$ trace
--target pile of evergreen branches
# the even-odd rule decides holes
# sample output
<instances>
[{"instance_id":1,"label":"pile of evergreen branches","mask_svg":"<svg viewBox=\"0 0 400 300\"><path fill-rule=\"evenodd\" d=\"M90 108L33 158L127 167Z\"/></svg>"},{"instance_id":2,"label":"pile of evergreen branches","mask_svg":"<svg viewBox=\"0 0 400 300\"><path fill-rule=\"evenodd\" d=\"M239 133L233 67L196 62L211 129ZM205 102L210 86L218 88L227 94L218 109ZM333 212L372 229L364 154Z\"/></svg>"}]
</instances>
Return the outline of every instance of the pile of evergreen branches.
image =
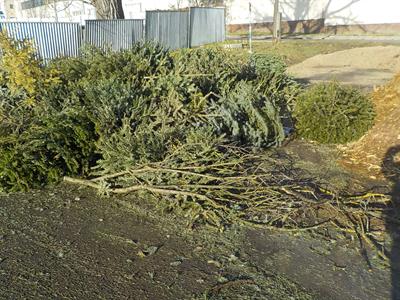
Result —
<instances>
[{"instance_id":1,"label":"pile of evergreen branches","mask_svg":"<svg viewBox=\"0 0 400 300\"><path fill-rule=\"evenodd\" d=\"M285 72L285 67L277 57L258 56L242 61L220 50L214 49L183 50L172 54L156 44L136 44L132 49L115 53L87 47L81 57L60 59L46 66L36 58L32 47L28 43L13 41L3 35L0 39L2 55L0 62L0 192L21 191L59 182L63 177L68 181L96 188L102 194L136 192L142 191L175 209L182 209L193 222L200 220L220 227L235 221L291 230L307 229L330 225L348 233L354 233L370 244L373 236L371 220L382 214L390 199L382 195L338 196L290 172L278 162L256 150L281 144L285 137L283 121L288 122L293 100L299 91L299 87Z\"/></svg>"},{"instance_id":2,"label":"pile of evergreen branches","mask_svg":"<svg viewBox=\"0 0 400 300\"><path fill-rule=\"evenodd\" d=\"M65 175L90 176L94 174L106 174L123 171L138 165L163 161L177 146L203 138L204 134L220 151L224 152L220 146L231 145L258 148L263 148L278 145L285 139L282 120L287 109L287 102L297 91L297 86L285 73L285 68L277 67L269 72L260 59L240 61L225 52L215 49L183 50L172 54L156 44L138 43L129 50L118 52L103 51L92 48L85 49L81 57L60 59L45 66L34 54L33 48L27 42L16 42L2 35L0 42L3 52L0 64L1 73L0 80L0 191L15 191L38 187L57 182ZM195 147L193 151L196 156L205 156ZM275 65L281 66L281 60L275 59ZM24 66L18 71L14 71L17 66Z\"/></svg>"}]
</instances>

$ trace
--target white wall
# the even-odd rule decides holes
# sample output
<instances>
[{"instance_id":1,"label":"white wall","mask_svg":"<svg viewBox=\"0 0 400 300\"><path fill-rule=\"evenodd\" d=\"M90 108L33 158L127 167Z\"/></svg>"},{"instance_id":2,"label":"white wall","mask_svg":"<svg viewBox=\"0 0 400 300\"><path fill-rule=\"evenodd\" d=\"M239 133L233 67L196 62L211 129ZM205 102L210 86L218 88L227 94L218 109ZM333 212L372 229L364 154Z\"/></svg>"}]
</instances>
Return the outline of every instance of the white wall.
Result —
<instances>
[{"instance_id":1,"label":"white wall","mask_svg":"<svg viewBox=\"0 0 400 300\"><path fill-rule=\"evenodd\" d=\"M187 6L187 0L141 0L143 1L137 0L124 0L122 1L124 9L125 18L134 19L138 18L139 19L145 19L145 10L164 10L174 8L181 8Z\"/></svg>"},{"instance_id":2,"label":"white wall","mask_svg":"<svg viewBox=\"0 0 400 300\"><path fill-rule=\"evenodd\" d=\"M364 24L399 23L400 23L400 0L360 0L347 7L349 0L333 0L329 8L328 13L327 20L329 24L353 24L355 23Z\"/></svg>"},{"instance_id":3,"label":"white wall","mask_svg":"<svg viewBox=\"0 0 400 300\"><path fill-rule=\"evenodd\" d=\"M400 0L310 0L280 0L281 11L283 15L283 20L295 20L314 19L326 17L326 24L364 24L387 23L400 23ZM232 2L228 7L228 18L227 23L232 24L240 24L247 23L249 19L248 6L249 1L243 0L231 0ZM273 9L273 0L251 0L253 11L253 18L254 22L267 22L272 21Z\"/></svg>"},{"instance_id":4,"label":"white wall","mask_svg":"<svg viewBox=\"0 0 400 300\"><path fill-rule=\"evenodd\" d=\"M313 19L326 17L326 24L363 24L386 23L400 23L400 0L280 0L283 17L284 20L292 20ZM145 19L145 10L165 9L181 7L187 7L187 0L123 0L123 5L126 18L136 18ZM63 8L64 3L59 3L57 8L59 21L76 21L80 22L86 19L91 19L95 18L95 13L94 8L89 5L83 5L81 0L74 0L72 6L65 10ZM249 5L249 0L227 0L227 24L239 24L248 23L249 19L248 9ZM273 4L274 0L251 0L253 11L252 17L254 22L267 22L272 21L273 9ZM32 20L54 21L55 17L53 8L49 8L45 9L42 7L26 11L18 14L18 19L23 20L28 18Z\"/></svg>"}]
</instances>

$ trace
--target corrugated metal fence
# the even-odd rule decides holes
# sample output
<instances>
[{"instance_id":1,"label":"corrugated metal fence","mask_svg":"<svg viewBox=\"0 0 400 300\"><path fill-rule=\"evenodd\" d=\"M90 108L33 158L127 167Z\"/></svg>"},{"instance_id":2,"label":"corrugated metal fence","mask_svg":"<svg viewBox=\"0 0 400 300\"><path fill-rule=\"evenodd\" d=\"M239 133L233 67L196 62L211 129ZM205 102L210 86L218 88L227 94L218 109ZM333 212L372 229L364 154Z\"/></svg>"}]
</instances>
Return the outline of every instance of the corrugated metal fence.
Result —
<instances>
[{"instance_id":1,"label":"corrugated metal fence","mask_svg":"<svg viewBox=\"0 0 400 300\"><path fill-rule=\"evenodd\" d=\"M18 40L31 40L36 48L40 57L45 60L53 59L57 57L64 56L74 57L79 55L79 50L82 44L82 31L80 23L70 23L34 22L0 22L0 30L6 30L8 35Z\"/></svg>"},{"instance_id":2,"label":"corrugated metal fence","mask_svg":"<svg viewBox=\"0 0 400 300\"><path fill-rule=\"evenodd\" d=\"M104 49L109 48L113 50L118 51L122 49L129 49L134 43L143 39L144 24L143 20L87 20L85 23L85 43Z\"/></svg>"},{"instance_id":3,"label":"corrugated metal fence","mask_svg":"<svg viewBox=\"0 0 400 300\"><path fill-rule=\"evenodd\" d=\"M225 9L221 8L190 8L190 47L194 47L216 42L221 42L225 40Z\"/></svg>"},{"instance_id":4,"label":"corrugated metal fence","mask_svg":"<svg viewBox=\"0 0 400 300\"><path fill-rule=\"evenodd\" d=\"M146 11L146 40L159 42L160 44L164 45L170 49L176 49L181 48L190 47L189 42L189 16L187 11Z\"/></svg>"},{"instance_id":5,"label":"corrugated metal fence","mask_svg":"<svg viewBox=\"0 0 400 300\"><path fill-rule=\"evenodd\" d=\"M9 36L19 40L32 40L41 59L48 60L63 56L74 57L79 55L82 44L87 43L105 49L109 48L116 51L129 48L136 42L144 39L144 30L146 40L156 41L171 49L192 47L225 40L225 10L220 8L191 8L185 11L147 11L145 29L143 20L87 20L85 25L84 34L82 26L78 23L42 22L0 22L0 30L6 30Z\"/></svg>"},{"instance_id":6,"label":"corrugated metal fence","mask_svg":"<svg viewBox=\"0 0 400 300\"><path fill-rule=\"evenodd\" d=\"M225 8L195 8L193 7L185 11L146 11L146 40L151 40L159 42L170 49L174 49L188 47L193 47L216 42L220 42L225 40Z\"/></svg>"},{"instance_id":7,"label":"corrugated metal fence","mask_svg":"<svg viewBox=\"0 0 400 300\"><path fill-rule=\"evenodd\" d=\"M0 30L5 30L9 36L19 40L31 40L36 48L40 57L47 61L59 57L75 57L79 55L82 44L87 43L104 49L109 47L114 50L128 49L136 42L143 39L144 20L87 20L84 35L82 26L78 23L42 22L0 22Z\"/></svg>"}]
</instances>

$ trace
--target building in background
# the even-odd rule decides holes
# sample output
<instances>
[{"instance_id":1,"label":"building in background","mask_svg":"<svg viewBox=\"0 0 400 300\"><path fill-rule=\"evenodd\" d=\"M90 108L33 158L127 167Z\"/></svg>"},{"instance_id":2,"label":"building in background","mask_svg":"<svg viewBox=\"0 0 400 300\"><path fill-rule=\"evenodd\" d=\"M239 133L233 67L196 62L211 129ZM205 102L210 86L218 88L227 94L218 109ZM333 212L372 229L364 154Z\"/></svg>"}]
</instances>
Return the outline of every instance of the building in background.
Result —
<instances>
[{"instance_id":1,"label":"building in background","mask_svg":"<svg viewBox=\"0 0 400 300\"><path fill-rule=\"evenodd\" d=\"M324 19L326 25L374 24L395 23L400 23L400 0L382 0L378 1L374 0L280 0L280 9L282 13L282 19L286 21L294 21ZM243 0L231 0L226 2L229 13L227 20L227 24L241 24L248 23L249 17L248 8L251 1L253 13L253 19L255 23L272 22L274 0L253 0L249 1Z\"/></svg>"},{"instance_id":2,"label":"building in background","mask_svg":"<svg viewBox=\"0 0 400 300\"><path fill-rule=\"evenodd\" d=\"M20 21L48 21L71 22L84 22L84 20L96 18L96 13L94 7L89 4L87 0L0 0L0 10L3 11L6 19L12 19ZM122 0L125 17L127 19L145 19L145 10L151 10L181 9L189 6L190 0Z\"/></svg>"},{"instance_id":3,"label":"building in background","mask_svg":"<svg viewBox=\"0 0 400 300\"><path fill-rule=\"evenodd\" d=\"M0 3L0 19L7 20L15 20L17 16L16 13L15 0L1 0Z\"/></svg>"},{"instance_id":4,"label":"building in background","mask_svg":"<svg viewBox=\"0 0 400 300\"><path fill-rule=\"evenodd\" d=\"M279 0L283 21L297 21L323 19L325 25L373 24L394 23L400 23L400 0ZM94 7L88 4L88 0L0 0L0 18L11 20L55 21L82 22L86 19L92 19L96 16ZM245 24L249 22L249 16L248 7L251 2L253 11L252 20L256 23L271 22L273 14L273 4L275 0L224 0L227 14L227 24ZM126 19L144 19L146 10L180 9L202 1L184 0L122 0L125 15Z\"/></svg>"},{"instance_id":5,"label":"building in background","mask_svg":"<svg viewBox=\"0 0 400 300\"><path fill-rule=\"evenodd\" d=\"M145 10L158 10L179 9L184 8L189 6L189 0L144 0L140 1L136 0L122 0L123 8L124 8L125 18L134 19L145 19Z\"/></svg>"},{"instance_id":6,"label":"building in background","mask_svg":"<svg viewBox=\"0 0 400 300\"><path fill-rule=\"evenodd\" d=\"M17 13L16 13L18 21L45 21L68 22L82 22L86 19L91 19L95 18L95 11L94 7L83 0L14 0Z\"/></svg>"},{"instance_id":7,"label":"building in background","mask_svg":"<svg viewBox=\"0 0 400 300\"><path fill-rule=\"evenodd\" d=\"M16 19L17 15L16 14L15 0L4 0L4 10L6 17L6 19L11 19L9 20Z\"/></svg>"},{"instance_id":8,"label":"building in background","mask_svg":"<svg viewBox=\"0 0 400 300\"><path fill-rule=\"evenodd\" d=\"M14 19L20 21L48 21L71 22L82 22L87 19L96 19L96 13L94 7L89 4L87 0L0 0L0 10L3 11L6 19ZM126 20L127 19L145 19L145 10L162 10L166 9L187 7L189 2L185 0L122 0Z\"/></svg>"}]
</instances>

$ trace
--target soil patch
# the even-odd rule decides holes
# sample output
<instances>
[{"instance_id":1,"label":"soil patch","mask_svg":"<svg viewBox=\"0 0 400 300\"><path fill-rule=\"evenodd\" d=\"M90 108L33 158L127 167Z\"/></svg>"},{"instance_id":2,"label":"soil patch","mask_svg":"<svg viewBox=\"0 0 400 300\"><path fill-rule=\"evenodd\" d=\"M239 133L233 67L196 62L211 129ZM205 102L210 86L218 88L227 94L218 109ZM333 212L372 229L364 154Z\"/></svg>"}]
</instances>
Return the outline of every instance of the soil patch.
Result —
<instances>
[{"instance_id":1,"label":"soil patch","mask_svg":"<svg viewBox=\"0 0 400 300\"><path fill-rule=\"evenodd\" d=\"M61 184L53 189L0 196L0 299L7 299L280 299L313 299L313 295L296 284L271 272L259 270L249 261L241 256L243 229L233 228L223 233L205 227L189 230L184 219L176 218L171 214L164 215L154 207L150 207L143 199L134 199L129 197L101 198L91 191Z\"/></svg>"},{"instance_id":2,"label":"soil patch","mask_svg":"<svg viewBox=\"0 0 400 300\"><path fill-rule=\"evenodd\" d=\"M281 232L234 225L223 232L203 225L189 230L186 219L165 211L139 194L105 198L98 197L92 190L64 184L50 189L0 196L0 299L100 299L329 299L390 299L390 271L376 256L375 252L367 252L364 246L349 236L336 234L327 228L324 234L304 232ZM294 141L280 150L292 156L294 162L315 176L327 178L326 183L340 189L359 190L362 183L338 168L330 151L301 141Z\"/></svg>"}]
</instances>

